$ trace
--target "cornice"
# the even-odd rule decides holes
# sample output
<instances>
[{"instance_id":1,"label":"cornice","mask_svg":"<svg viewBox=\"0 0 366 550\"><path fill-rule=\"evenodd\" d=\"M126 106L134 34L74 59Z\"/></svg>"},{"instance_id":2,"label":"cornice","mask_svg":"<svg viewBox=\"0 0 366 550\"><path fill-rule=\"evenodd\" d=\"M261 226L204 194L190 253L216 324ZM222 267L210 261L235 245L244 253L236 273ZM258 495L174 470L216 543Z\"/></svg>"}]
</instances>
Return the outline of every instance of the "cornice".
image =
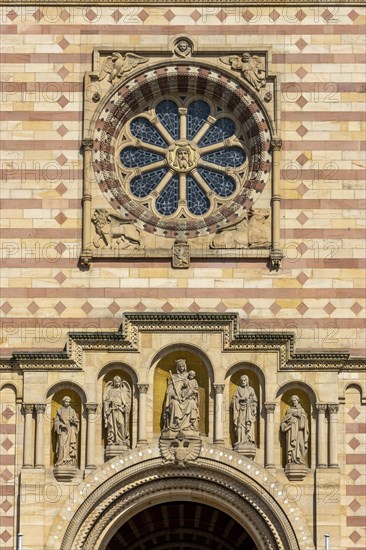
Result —
<instances>
[{"instance_id":1,"label":"cornice","mask_svg":"<svg viewBox=\"0 0 366 550\"><path fill-rule=\"evenodd\" d=\"M64 1L44 0L39 1L31 0L0 0L0 6L35 6L39 7L46 6L64 7L69 6L76 6L92 8L93 6L104 7L121 6L120 0L98 0L90 2L89 0L62 0ZM197 7L197 3L192 0L177 0L173 2L170 0L146 0L142 1L124 0L123 7L138 7L142 8L150 6L161 7ZM297 0L265 0L260 3L260 7L273 6L280 6L284 7L293 6L299 7L314 6L324 7L324 1L314 0L299 1ZM235 7L241 8L258 7L258 2L253 1L243 4L242 0L226 0L221 4L216 0L202 0L199 5L202 7L208 6ZM326 4L327 7L334 6L360 6L364 5L363 0L333 0Z\"/></svg>"},{"instance_id":2,"label":"cornice","mask_svg":"<svg viewBox=\"0 0 366 550\"><path fill-rule=\"evenodd\" d=\"M164 333L189 332L215 332L222 334L222 353L258 352L267 353L278 353L280 371L366 371L366 359L350 357L350 353L345 351L304 351L298 352L294 351L295 333L279 331L266 332L239 330L239 314L231 313L175 313L124 313L122 324L118 331L80 332L69 332L65 350L52 352L14 352L11 358L4 359L0 365L0 370L6 371L43 370L83 370L85 352L93 351L102 353L129 352L140 353L140 334L146 332Z\"/></svg>"}]
</instances>

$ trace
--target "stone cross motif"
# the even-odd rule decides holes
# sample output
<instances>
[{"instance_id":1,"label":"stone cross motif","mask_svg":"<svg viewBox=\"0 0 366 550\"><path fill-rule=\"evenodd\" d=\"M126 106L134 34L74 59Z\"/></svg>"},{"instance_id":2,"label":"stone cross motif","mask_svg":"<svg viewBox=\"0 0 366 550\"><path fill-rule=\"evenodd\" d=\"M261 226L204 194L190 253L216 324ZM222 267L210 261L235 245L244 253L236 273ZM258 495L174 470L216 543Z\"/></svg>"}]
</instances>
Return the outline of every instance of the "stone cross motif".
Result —
<instances>
[{"instance_id":1,"label":"stone cross motif","mask_svg":"<svg viewBox=\"0 0 366 550\"><path fill-rule=\"evenodd\" d=\"M79 420L76 412L71 406L71 397L65 396L62 400L62 407L57 412L54 423L54 427L57 437L56 456L57 458L55 466L69 466L77 468L77 453L79 425Z\"/></svg>"},{"instance_id":2,"label":"stone cross motif","mask_svg":"<svg viewBox=\"0 0 366 550\"><path fill-rule=\"evenodd\" d=\"M105 427L107 430L107 454L109 458L130 447L129 422L132 399L131 394L132 394L130 385L126 381L121 379L118 375L106 384L103 400Z\"/></svg>"},{"instance_id":3,"label":"stone cross motif","mask_svg":"<svg viewBox=\"0 0 366 550\"><path fill-rule=\"evenodd\" d=\"M233 396L231 403L233 414L233 419L235 431L237 438L234 448L235 450L253 458L255 454L255 446L256 442L255 433L255 424L257 417L257 412L258 400L254 390L249 384L249 379L247 375L240 376L240 382Z\"/></svg>"}]
</instances>

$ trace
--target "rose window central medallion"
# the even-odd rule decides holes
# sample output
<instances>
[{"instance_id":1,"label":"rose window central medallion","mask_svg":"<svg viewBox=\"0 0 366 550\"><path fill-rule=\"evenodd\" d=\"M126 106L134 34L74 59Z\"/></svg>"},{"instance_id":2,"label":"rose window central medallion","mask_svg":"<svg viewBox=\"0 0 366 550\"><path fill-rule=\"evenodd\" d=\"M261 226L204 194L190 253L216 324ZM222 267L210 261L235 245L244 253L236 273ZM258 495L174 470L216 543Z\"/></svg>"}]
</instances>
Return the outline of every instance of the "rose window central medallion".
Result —
<instances>
[{"instance_id":1,"label":"rose window central medallion","mask_svg":"<svg viewBox=\"0 0 366 550\"><path fill-rule=\"evenodd\" d=\"M139 207L142 218L145 209L163 220L172 220L182 218L193 220L211 215L219 208L233 201L242 190L245 183L248 170L247 148L239 126L234 117L210 100L181 97L173 99L159 99L151 107L141 111L127 121L120 136L116 162L121 181L126 192Z\"/></svg>"},{"instance_id":2,"label":"rose window central medallion","mask_svg":"<svg viewBox=\"0 0 366 550\"><path fill-rule=\"evenodd\" d=\"M169 146L167 156L167 161L169 166L175 171L179 172L183 174L191 171L197 167L199 156L198 148L192 143L190 143L185 140L180 140L174 144Z\"/></svg>"}]
</instances>

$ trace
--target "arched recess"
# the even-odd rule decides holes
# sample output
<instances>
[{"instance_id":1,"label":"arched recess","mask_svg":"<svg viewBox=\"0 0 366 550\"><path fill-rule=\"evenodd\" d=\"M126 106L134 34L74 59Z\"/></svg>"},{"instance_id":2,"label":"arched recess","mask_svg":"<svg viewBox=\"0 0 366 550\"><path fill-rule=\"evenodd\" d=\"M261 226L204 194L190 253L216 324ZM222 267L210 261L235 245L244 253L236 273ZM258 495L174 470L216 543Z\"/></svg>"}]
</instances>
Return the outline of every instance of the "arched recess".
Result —
<instances>
[{"instance_id":1,"label":"arched recess","mask_svg":"<svg viewBox=\"0 0 366 550\"><path fill-rule=\"evenodd\" d=\"M292 396L297 395L301 405L307 416L309 427L309 431L308 450L306 459L308 467L310 468L314 467L316 461L315 454L315 426L316 422L315 405L317 398L313 389L308 385L304 383L295 381L284 384L277 392L276 397L280 397L280 407L279 411L281 424L286 414L287 409L291 406L291 400ZM279 429L280 452L281 450L280 461L283 468L286 464L286 434Z\"/></svg>"},{"instance_id":2,"label":"arched recess","mask_svg":"<svg viewBox=\"0 0 366 550\"><path fill-rule=\"evenodd\" d=\"M163 502L187 501L208 504L228 514L248 532L259 550L314 550L311 534L299 508L287 500L280 490L271 493L265 488L277 485L275 479L266 471L236 453L224 453L221 448L206 446L202 448L200 458L191 466L180 468L163 463L158 448L154 447L133 451L110 461L92 474L75 489L73 501L66 499L53 525L47 543L48 550L104 549L113 535L122 525L140 511Z\"/></svg>"},{"instance_id":3,"label":"arched recess","mask_svg":"<svg viewBox=\"0 0 366 550\"><path fill-rule=\"evenodd\" d=\"M185 359L187 367L187 371L194 370L199 388L200 407L200 431L203 436L208 435L212 422L209 421L211 416L209 395L210 389L210 384L213 380L213 371L211 363L205 354L193 346L185 345L179 345L178 350L176 345L164 349L160 351L154 359L152 368L153 370L154 411L153 430L154 434L159 434L163 427L163 412L166 390L170 376L169 371L175 372L175 361L179 359Z\"/></svg>"}]
</instances>

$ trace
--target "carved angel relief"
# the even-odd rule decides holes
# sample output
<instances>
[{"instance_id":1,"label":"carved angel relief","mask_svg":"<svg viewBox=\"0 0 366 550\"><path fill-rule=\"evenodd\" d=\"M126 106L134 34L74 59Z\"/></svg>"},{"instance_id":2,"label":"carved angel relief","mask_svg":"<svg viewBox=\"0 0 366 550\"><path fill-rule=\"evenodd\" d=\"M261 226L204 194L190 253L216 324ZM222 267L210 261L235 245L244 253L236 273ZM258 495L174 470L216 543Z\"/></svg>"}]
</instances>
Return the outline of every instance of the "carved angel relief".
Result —
<instances>
[{"instance_id":1,"label":"carved angel relief","mask_svg":"<svg viewBox=\"0 0 366 550\"><path fill-rule=\"evenodd\" d=\"M108 81L112 84L123 76L123 74L128 72L140 64L146 63L148 59L133 53L124 53L114 52L112 55L107 57L102 67L99 77L99 81L103 80L107 77Z\"/></svg>"},{"instance_id":2,"label":"carved angel relief","mask_svg":"<svg viewBox=\"0 0 366 550\"><path fill-rule=\"evenodd\" d=\"M93 214L91 222L92 221L95 227L95 232L96 234L93 241L93 245L97 248L122 249L138 249L141 245L141 234L140 229L136 227L133 223L123 220L112 214L107 209L96 209Z\"/></svg>"},{"instance_id":3,"label":"carved angel relief","mask_svg":"<svg viewBox=\"0 0 366 550\"><path fill-rule=\"evenodd\" d=\"M232 56L220 58L220 61L225 64L230 65L233 70L241 72L242 77L252 85L256 91L259 91L266 86L266 72L263 64L263 60L261 57L244 52L241 56Z\"/></svg>"}]
</instances>

